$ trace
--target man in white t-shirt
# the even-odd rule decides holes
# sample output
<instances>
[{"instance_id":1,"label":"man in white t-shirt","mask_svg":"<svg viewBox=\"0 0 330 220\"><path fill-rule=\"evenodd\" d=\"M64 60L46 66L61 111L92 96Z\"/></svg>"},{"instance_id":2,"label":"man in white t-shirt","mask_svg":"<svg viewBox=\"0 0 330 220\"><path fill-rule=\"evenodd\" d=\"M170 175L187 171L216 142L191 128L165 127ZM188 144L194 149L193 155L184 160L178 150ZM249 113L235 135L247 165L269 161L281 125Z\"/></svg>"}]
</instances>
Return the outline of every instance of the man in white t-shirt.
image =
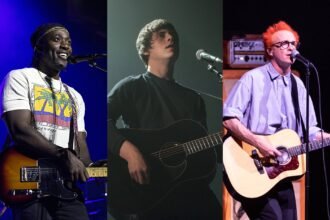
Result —
<instances>
[{"instance_id":1,"label":"man in white t-shirt","mask_svg":"<svg viewBox=\"0 0 330 220\"><path fill-rule=\"evenodd\" d=\"M62 24L50 23L38 27L31 37L31 42L34 52L32 63L32 67L14 70L8 73L1 85L0 95L0 113L6 124L10 133L14 149L24 155L35 159L44 158L55 159L54 165L60 172L64 179L63 185L71 190L74 186L75 181L86 181L88 174L85 167L91 163L86 140L86 132L84 122L85 107L83 99L79 93L61 81L60 73L68 64L67 58L72 54L71 39L68 31ZM74 194L66 200L59 198L66 196L59 192L51 192L56 195L38 198L25 203L12 205L14 219L33 219L37 220L66 219L77 219L81 220L88 219L88 215L81 197ZM55 181L50 181L48 186L39 186L46 190L54 189L58 190L57 186L62 186L59 182L56 187L52 186Z\"/></svg>"}]
</instances>

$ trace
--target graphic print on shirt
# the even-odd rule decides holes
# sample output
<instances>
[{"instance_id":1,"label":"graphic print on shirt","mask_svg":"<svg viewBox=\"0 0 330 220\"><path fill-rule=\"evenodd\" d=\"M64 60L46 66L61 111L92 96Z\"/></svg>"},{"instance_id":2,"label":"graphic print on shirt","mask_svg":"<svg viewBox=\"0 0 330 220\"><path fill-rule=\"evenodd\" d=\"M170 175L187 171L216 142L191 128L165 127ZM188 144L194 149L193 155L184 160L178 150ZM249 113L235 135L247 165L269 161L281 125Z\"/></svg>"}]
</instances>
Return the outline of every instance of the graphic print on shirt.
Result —
<instances>
[{"instance_id":1,"label":"graphic print on shirt","mask_svg":"<svg viewBox=\"0 0 330 220\"><path fill-rule=\"evenodd\" d=\"M34 85L33 89L34 99L34 113L36 122L39 123L45 124L49 126L53 127L56 122L55 127L64 129L68 128L70 127L70 123L72 112L72 106L71 101L67 93L62 91L58 92L55 91L55 100L54 100L52 92L50 88L42 87L38 85ZM53 114L54 110L54 103L55 107L56 116Z\"/></svg>"}]
</instances>

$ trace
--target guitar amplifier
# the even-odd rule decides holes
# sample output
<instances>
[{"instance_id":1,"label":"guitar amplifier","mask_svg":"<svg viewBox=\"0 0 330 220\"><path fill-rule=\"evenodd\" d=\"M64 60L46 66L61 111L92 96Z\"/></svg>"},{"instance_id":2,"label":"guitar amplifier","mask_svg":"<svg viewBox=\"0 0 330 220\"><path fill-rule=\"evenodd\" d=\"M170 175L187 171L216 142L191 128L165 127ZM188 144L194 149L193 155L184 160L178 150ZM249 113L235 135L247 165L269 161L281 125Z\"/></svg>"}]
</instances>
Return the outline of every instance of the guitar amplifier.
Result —
<instances>
[{"instance_id":1,"label":"guitar amplifier","mask_svg":"<svg viewBox=\"0 0 330 220\"><path fill-rule=\"evenodd\" d=\"M267 61L265 54L264 44L260 35L254 36L252 37L248 35L243 38L234 38L227 42L227 49L226 47L227 52L225 54L228 56L225 60L230 68L253 68L265 64Z\"/></svg>"}]
</instances>

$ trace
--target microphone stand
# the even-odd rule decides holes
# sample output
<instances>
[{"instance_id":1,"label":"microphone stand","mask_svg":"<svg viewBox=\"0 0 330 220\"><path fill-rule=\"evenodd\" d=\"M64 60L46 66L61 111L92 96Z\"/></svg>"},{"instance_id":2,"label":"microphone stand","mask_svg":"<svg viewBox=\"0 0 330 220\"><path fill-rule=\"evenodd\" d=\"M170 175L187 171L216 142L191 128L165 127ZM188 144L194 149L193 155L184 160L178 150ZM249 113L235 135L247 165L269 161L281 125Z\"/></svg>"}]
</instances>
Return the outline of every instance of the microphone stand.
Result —
<instances>
[{"instance_id":1,"label":"microphone stand","mask_svg":"<svg viewBox=\"0 0 330 220\"><path fill-rule=\"evenodd\" d=\"M219 79L219 83L220 83L223 77L221 73L219 73L221 72L217 70L214 64L208 63L207 67L207 71L208 70L216 74Z\"/></svg>"},{"instance_id":2,"label":"microphone stand","mask_svg":"<svg viewBox=\"0 0 330 220\"><path fill-rule=\"evenodd\" d=\"M305 184L305 219L308 220L309 220L309 210L308 212L309 206L308 208L309 200L310 182L309 163L309 105L310 87L309 83L310 75L310 68L311 64L312 63L308 62L305 64L306 70L306 82L305 80L306 88L306 126L304 138L305 139L304 141L306 145L306 165Z\"/></svg>"},{"instance_id":3,"label":"microphone stand","mask_svg":"<svg viewBox=\"0 0 330 220\"><path fill-rule=\"evenodd\" d=\"M106 73L107 71L107 70L101 67L96 63L95 59L90 60L88 62L90 67L92 67L100 70Z\"/></svg>"}]
</instances>

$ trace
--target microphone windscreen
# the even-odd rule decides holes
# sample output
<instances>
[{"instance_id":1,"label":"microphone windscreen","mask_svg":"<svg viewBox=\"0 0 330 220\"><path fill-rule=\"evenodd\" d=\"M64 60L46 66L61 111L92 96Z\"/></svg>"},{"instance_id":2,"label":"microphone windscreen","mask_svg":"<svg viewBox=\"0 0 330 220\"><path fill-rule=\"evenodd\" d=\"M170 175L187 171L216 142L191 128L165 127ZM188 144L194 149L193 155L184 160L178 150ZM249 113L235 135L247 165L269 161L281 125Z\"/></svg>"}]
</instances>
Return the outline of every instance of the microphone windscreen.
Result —
<instances>
[{"instance_id":1,"label":"microphone windscreen","mask_svg":"<svg viewBox=\"0 0 330 220\"><path fill-rule=\"evenodd\" d=\"M75 57L71 55L71 57L70 55L67 59L68 63L75 64L76 62L76 61Z\"/></svg>"},{"instance_id":2,"label":"microphone windscreen","mask_svg":"<svg viewBox=\"0 0 330 220\"><path fill-rule=\"evenodd\" d=\"M205 52L204 51L203 49L198 49L200 50L197 50L196 54L196 58L199 60L201 60L201 53Z\"/></svg>"},{"instance_id":3,"label":"microphone windscreen","mask_svg":"<svg viewBox=\"0 0 330 220\"><path fill-rule=\"evenodd\" d=\"M297 50L293 50L291 54L291 58L296 58L296 56L300 54Z\"/></svg>"}]
</instances>

